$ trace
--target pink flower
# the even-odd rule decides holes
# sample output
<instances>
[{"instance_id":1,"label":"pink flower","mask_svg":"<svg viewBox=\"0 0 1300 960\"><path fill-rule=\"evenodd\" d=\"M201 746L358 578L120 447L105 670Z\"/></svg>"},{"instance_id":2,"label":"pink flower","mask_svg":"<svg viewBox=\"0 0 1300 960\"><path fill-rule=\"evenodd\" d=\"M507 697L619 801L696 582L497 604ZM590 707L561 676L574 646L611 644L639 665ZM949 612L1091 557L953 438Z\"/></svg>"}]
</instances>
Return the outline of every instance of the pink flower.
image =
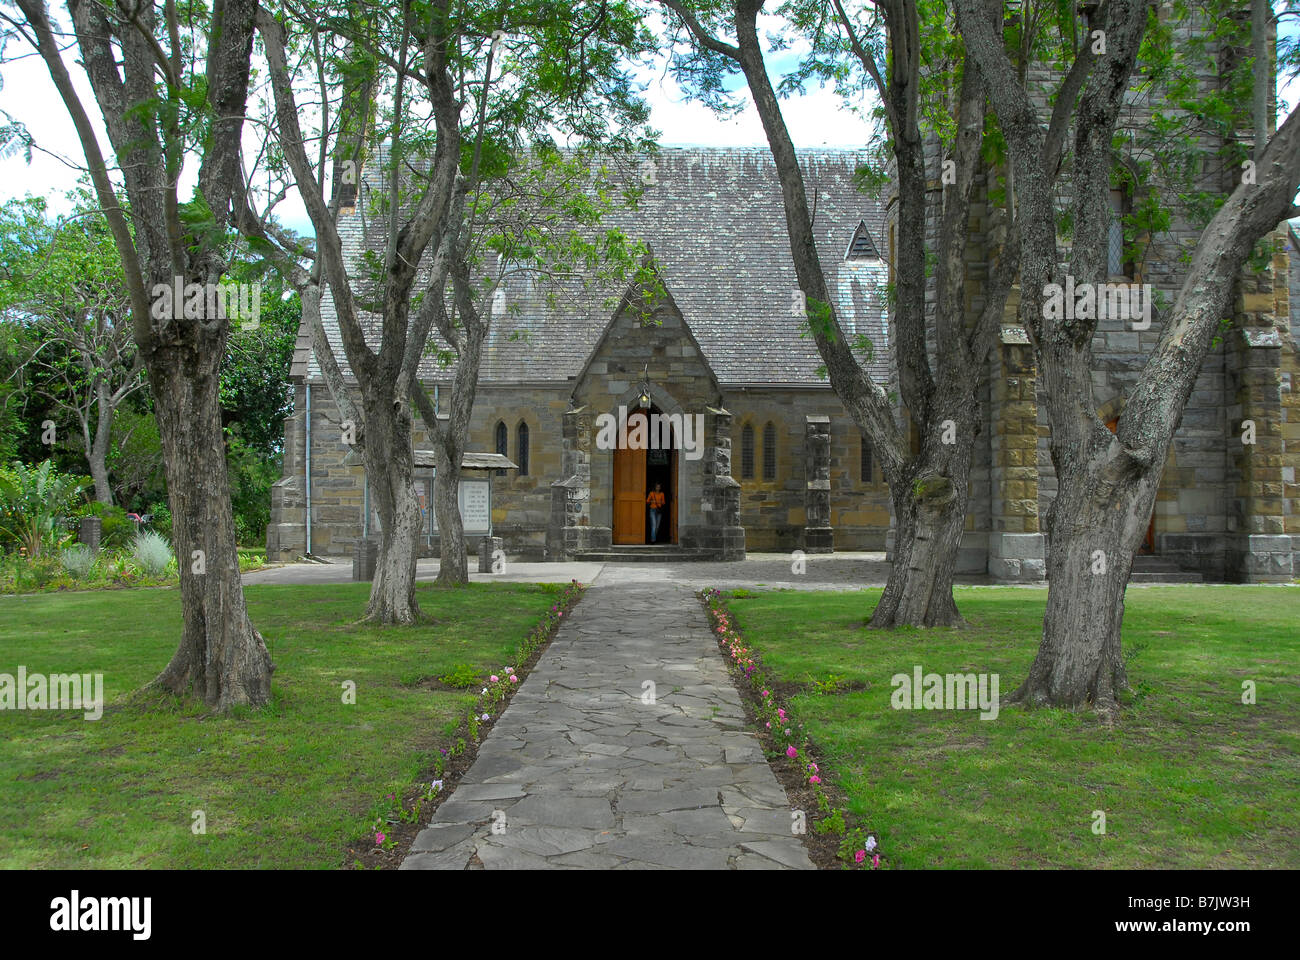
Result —
<instances>
[{"instance_id":1,"label":"pink flower","mask_svg":"<svg viewBox=\"0 0 1300 960\"><path fill-rule=\"evenodd\" d=\"M777 712L779 717L783 722L786 718L786 713L783 708L779 708Z\"/></svg>"},{"instance_id":2,"label":"pink flower","mask_svg":"<svg viewBox=\"0 0 1300 960\"><path fill-rule=\"evenodd\" d=\"M766 721L766 727L769 731L771 728L771 724L769 720L767 723Z\"/></svg>"},{"instance_id":3,"label":"pink flower","mask_svg":"<svg viewBox=\"0 0 1300 960\"><path fill-rule=\"evenodd\" d=\"M872 862L873 869L879 869L880 859L879 854L874 854Z\"/></svg>"},{"instance_id":4,"label":"pink flower","mask_svg":"<svg viewBox=\"0 0 1300 960\"><path fill-rule=\"evenodd\" d=\"M808 768L811 772L815 773L819 773L819 769L818 765L814 762L809 764Z\"/></svg>"},{"instance_id":5,"label":"pink flower","mask_svg":"<svg viewBox=\"0 0 1300 960\"><path fill-rule=\"evenodd\" d=\"M787 757L792 759L797 757L797 749L792 745L787 747L786 753Z\"/></svg>"},{"instance_id":6,"label":"pink flower","mask_svg":"<svg viewBox=\"0 0 1300 960\"><path fill-rule=\"evenodd\" d=\"M490 678L490 682L494 683L498 682L499 679L497 675L491 675Z\"/></svg>"},{"instance_id":7,"label":"pink flower","mask_svg":"<svg viewBox=\"0 0 1300 960\"><path fill-rule=\"evenodd\" d=\"M381 833L376 833L376 845L382 845L385 839L385 834Z\"/></svg>"},{"instance_id":8,"label":"pink flower","mask_svg":"<svg viewBox=\"0 0 1300 960\"><path fill-rule=\"evenodd\" d=\"M512 667L506 667L505 669L505 673L509 675L514 674L515 671L514 671Z\"/></svg>"},{"instance_id":9,"label":"pink flower","mask_svg":"<svg viewBox=\"0 0 1300 960\"><path fill-rule=\"evenodd\" d=\"M517 683L518 679L517 675L511 674L508 680L512 683Z\"/></svg>"},{"instance_id":10,"label":"pink flower","mask_svg":"<svg viewBox=\"0 0 1300 960\"><path fill-rule=\"evenodd\" d=\"M855 854L855 861L860 864L865 861L866 855L866 850L859 849Z\"/></svg>"},{"instance_id":11,"label":"pink flower","mask_svg":"<svg viewBox=\"0 0 1300 960\"><path fill-rule=\"evenodd\" d=\"M809 778L809 782L813 784L819 784L821 781L818 776L814 775Z\"/></svg>"}]
</instances>

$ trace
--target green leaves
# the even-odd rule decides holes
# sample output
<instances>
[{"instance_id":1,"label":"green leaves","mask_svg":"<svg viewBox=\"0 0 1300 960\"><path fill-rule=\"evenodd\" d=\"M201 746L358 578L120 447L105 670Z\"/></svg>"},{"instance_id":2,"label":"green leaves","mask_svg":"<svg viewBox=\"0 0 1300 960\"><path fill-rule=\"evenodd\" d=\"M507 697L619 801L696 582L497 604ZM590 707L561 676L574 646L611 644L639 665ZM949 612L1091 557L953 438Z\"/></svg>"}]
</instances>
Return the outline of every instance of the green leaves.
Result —
<instances>
[{"instance_id":1,"label":"green leaves","mask_svg":"<svg viewBox=\"0 0 1300 960\"><path fill-rule=\"evenodd\" d=\"M68 512L84 485L82 480L71 475L59 473L50 459L35 467L15 461L8 470L0 470L0 536L15 540L26 549L29 559L39 556L44 548L56 547L56 520Z\"/></svg>"},{"instance_id":2,"label":"green leaves","mask_svg":"<svg viewBox=\"0 0 1300 960\"><path fill-rule=\"evenodd\" d=\"M188 248L196 253L225 247L233 240L233 236L228 232L223 223L219 222L208 205L205 197L196 189L191 200L177 206L178 217L186 232Z\"/></svg>"}]
</instances>

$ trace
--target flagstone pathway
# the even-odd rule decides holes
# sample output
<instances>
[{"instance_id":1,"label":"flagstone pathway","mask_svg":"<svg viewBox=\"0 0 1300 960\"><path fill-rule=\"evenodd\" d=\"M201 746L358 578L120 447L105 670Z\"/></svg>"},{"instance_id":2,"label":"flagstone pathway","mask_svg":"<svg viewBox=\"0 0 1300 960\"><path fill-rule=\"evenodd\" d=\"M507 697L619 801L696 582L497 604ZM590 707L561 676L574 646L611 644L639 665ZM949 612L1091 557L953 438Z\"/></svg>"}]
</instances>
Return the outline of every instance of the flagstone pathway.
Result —
<instances>
[{"instance_id":1,"label":"flagstone pathway","mask_svg":"<svg viewBox=\"0 0 1300 960\"><path fill-rule=\"evenodd\" d=\"M688 587L655 578L646 565L635 568L605 567L482 743L475 762L414 843L401 869L675 869L813 869L799 838L791 834L792 812L786 794L766 762L756 736L746 729L741 702L698 601Z\"/></svg>"}]
</instances>

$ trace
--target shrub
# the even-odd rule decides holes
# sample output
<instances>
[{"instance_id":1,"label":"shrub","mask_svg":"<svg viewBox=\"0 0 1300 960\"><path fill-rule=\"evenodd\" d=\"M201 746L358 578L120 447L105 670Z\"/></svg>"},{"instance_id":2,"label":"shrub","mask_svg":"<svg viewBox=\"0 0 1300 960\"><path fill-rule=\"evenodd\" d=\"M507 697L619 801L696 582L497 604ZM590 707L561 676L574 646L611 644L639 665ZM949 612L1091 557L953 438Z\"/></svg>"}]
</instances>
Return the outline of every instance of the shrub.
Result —
<instances>
[{"instance_id":1,"label":"shrub","mask_svg":"<svg viewBox=\"0 0 1300 960\"><path fill-rule=\"evenodd\" d=\"M166 537L170 537L172 533L172 517L167 503L159 501L151 505L147 511L151 517L150 525L152 529Z\"/></svg>"},{"instance_id":2,"label":"shrub","mask_svg":"<svg viewBox=\"0 0 1300 960\"><path fill-rule=\"evenodd\" d=\"M64 569L77 579L82 579L89 573L95 561L95 554L87 544L77 543L64 548L60 552L60 560Z\"/></svg>"},{"instance_id":3,"label":"shrub","mask_svg":"<svg viewBox=\"0 0 1300 960\"><path fill-rule=\"evenodd\" d=\"M280 477L279 457L269 457L245 443L237 426L228 430L227 459L231 501L237 541L240 546L257 545L265 542L266 528L270 521L271 487Z\"/></svg>"},{"instance_id":4,"label":"shrub","mask_svg":"<svg viewBox=\"0 0 1300 960\"><path fill-rule=\"evenodd\" d=\"M69 587L74 586L74 579L67 574L58 557L51 554L30 558L19 552L6 555L0 552L0 593L9 594L37 591L63 584Z\"/></svg>"},{"instance_id":5,"label":"shrub","mask_svg":"<svg viewBox=\"0 0 1300 960\"><path fill-rule=\"evenodd\" d=\"M116 548L128 546L137 531L137 524L128 518L124 509L114 506L107 509L102 521L101 534L101 545Z\"/></svg>"},{"instance_id":6,"label":"shrub","mask_svg":"<svg viewBox=\"0 0 1300 960\"><path fill-rule=\"evenodd\" d=\"M244 546L259 543L259 530L251 523L247 517L237 513L234 517L234 524L237 544Z\"/></svg>"},{"instance_id":7,"label":"shrub","mask_svg":"<svg viewBox=\"0 0 1300 960\"><path fill-rule=\"evenodd\" d=\"M266 565L266 557L264 551L260 552L253 551L251 548L239 549L238 556L238 560L241 573L253 569Z\"/></svg>"},{"instance_id":8,"label":"shrub","mask_svg":"<svg viewBox=\"0 0 1300 960\"><path fill-rule=\"evenodd\" d=\"M101 518L101 533L100 546L107 548L122 548L129 544L136 531L136 523L128 519L126 510L120 506L104 504L98 501L92 501L74 513L74 518L93 516Z\"/></svg>"},{"instance_id":9,"label":"shrub","mask_svg":"<svg viewBox=\"0 0 1300 960\"><path fill-rule=\"evenodd\" d=\"M11 538L27 549L28 557L35 558L41 555L43 548L56 547L63 536L59 518L65 517L85 483L76 477L58 472L51 459L33 467L15 461L10 470L0 473L0 537Z\"/></svg>"},{"instance_id":10,"label":"shrub","mask_svg":"<svg viewBox=\"0 0 1300 960\"><path fill-rule=\"evenodd\" d=\"M438 678L442 682L451 687L465 689L480 685L480 672L465 663L457 663L449 673Z\"/></svg>"},{"instance_id":11,"label":"shrub","mask_svg":"<svg viewBox=\"0 0 1300 960\"><path fill-rule=\"evenodd\" d=\"M104 565L105 574L111 581L119 583L128 583L135 579L138 569L138 565L128 554L118 554L109 558Z\"/></svg>"},{"instance_id":12,"label":"shrub","mask_svg":"<svg viewBox=\"0 0 1300 960\"><path fill-rule=\"evenodd\" d=\"M138 533L132 543L132 556L149 577L159 577L165 574L172 559L172 551L167 539L157 532L149 530Z\"/></svg>"}]
</instances>

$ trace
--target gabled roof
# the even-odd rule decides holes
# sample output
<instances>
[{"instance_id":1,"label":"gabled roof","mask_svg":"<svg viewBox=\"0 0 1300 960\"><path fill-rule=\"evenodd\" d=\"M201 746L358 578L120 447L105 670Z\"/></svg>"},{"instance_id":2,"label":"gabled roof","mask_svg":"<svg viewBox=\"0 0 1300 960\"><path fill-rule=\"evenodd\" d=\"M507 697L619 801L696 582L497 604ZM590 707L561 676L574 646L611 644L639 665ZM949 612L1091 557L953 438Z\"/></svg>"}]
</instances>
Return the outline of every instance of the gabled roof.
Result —
<instances>
[{"instance_id":1,"label":"gabled roof","mask_svg":"<svg viewBox=\"0 0 1300 960\"><path fill-rule=\"evenodd\" d=\"M600 228L616 227L653 248L656 266L721 383L827 384L817 373L822 361L796 307L797 288L776 168L766 148L666 148L655 157L655 176L636 210L620 209L606 216ZM858 192L852 179L862 155L844 150L800 151L809 200L814 209L815 241L847 335L869 335L876 347L871 372L878 381L887 381L886 264L877 257L845 257L855 244L884 236L884 205ZM578 376L626 289L570 290L551 308L534 278L518 270L505 281L506 314L494 317L481 368L481 383L567 381ZM383 225L371 218L363 231L360 211L340 218L339 229L350 265L355 265L363 248L384 249ZM329 292L322 298L322 320L345 375L348 368ZM420 371L426 382L450 382L453 372L430 355ZM380 164L373 163L362 172L361 203L377 188ZM313 356L305 366L294 365L294 375L320 375ZM366 331L372 345L379 341L379 320L372 316Z\"/></svg>"},{"instance_id":2,"label":"gabled roof","mask_svg":"<svg viewBox=\"0 0 1300 960\"><path fill-rule=\"evenodd\" d=\"M703 362L713 389L717 391L719 387L718 379L710 364L707 356L692 332L689 319L682 314L655 261L653 249L650 249L642 263L655 275L661 290L654 291L635 281L630 282L606 324L592 343L590 352L578 372L573 378L576 387L584 383L591 365L596 358L601 347L614 331L621 316L628 313L634 324L640 322L638 318L643 310L648 311L652 323L655 316L668 313L680 319L683 336L699 354Z\"/></svg>"}]
</instances>

